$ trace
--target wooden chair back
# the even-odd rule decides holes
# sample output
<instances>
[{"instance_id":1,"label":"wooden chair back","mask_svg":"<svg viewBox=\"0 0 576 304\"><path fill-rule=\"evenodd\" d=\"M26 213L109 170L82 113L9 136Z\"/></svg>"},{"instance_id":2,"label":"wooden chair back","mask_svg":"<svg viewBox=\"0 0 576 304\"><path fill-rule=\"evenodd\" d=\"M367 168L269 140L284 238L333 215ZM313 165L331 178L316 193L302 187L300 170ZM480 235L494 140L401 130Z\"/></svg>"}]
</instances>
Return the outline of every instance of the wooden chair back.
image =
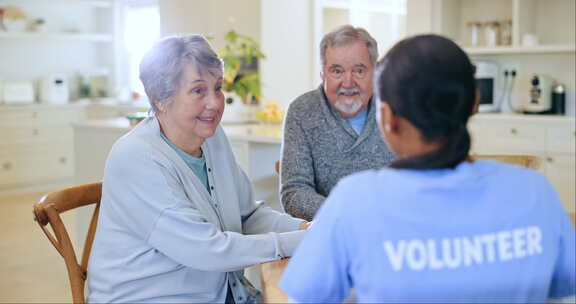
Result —
<instances>
[{"instance_id":1,"label":"wooden chair back","mask_svg":"<svg viewBox=\"0 0 576 304\"><path fill-rule=\"evenodd\" d=\"M514 164L523 166L531 169L538 170L541 164L540 160L537 156L525 155L472 155L472 158L477 159L490 159L506 163ZM574 226L576 227L576 213L573 212L568 214Z\"/></svg>"},{"instance_id":2,"label":"wooden chair back","mask_svg":"<svg viewBox=\"0 0 576 304\"><path fill-rule=\"evenodd\" d=\"M280 169L281 169L280 165L280 161L278 160L276 161L275 162L275 170L276 174L280 174Z\"/></svg>"},{"instance_id":3,"label":"wooden chair back","mask_svg":"<svg viewBox=\"0 0 576 304\"><path fill-rule=\"evenodd\" d=\"M33 210L34 218L49 240L64 259L67 269L74 303L85 303L84 290L85 283L87 276L87 268L98 219L101 196L102 182L98 182L65 188L51 192L44 196L34 205ZM77 257L71 240L64 224L60 216L61 213L80 207L88 205L95 205L95 207L86 238L80 264L78 262ZM47 224L51 224L52 232L47 228Z\"/></svg>"},{"instance_id":4,"label":"wooden chair back","mask_svg":"<svg viewBox=\"0 0 576 304\"><path fill-rule=\"evenodd\" d=\"M505 163L514 164L526 167L531 169L538 170L540 167L541 162L539 157L531 155L472 155L472 159L489 159Z\"/></svg>"}]
</instances>

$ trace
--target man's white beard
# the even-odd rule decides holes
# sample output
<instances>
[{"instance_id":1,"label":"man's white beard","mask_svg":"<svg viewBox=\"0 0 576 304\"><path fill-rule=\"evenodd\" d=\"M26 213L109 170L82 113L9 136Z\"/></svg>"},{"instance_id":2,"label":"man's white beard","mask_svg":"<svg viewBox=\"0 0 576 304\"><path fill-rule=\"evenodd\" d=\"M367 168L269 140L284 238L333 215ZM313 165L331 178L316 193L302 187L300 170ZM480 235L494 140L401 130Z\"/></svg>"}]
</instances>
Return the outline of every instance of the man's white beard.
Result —
<instances>
[{"instance_id":1,"label":"man's white beard","mask_svg":"<svg viewBox=\"0 0 576 304\"><path fill-rule=\"evenodd\" d=\"M342 97L337 99L336 103L334 105L337 110L343 113L348 114L353 114L357 112L362 106L362 102L361 102L360 98L348 98Z\"/></svg>"}]
</instances>

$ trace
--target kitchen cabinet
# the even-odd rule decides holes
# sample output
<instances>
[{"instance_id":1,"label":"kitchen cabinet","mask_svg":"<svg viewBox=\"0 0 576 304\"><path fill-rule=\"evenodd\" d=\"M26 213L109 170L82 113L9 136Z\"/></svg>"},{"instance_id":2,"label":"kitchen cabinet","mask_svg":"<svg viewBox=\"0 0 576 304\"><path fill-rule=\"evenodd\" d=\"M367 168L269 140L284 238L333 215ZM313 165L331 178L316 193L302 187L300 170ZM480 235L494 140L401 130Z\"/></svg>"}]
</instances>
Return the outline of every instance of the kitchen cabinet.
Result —
<instances>
[{"instance_id":1,"label":"kitchen cabinet","mask_svg":"<svg viewBox=\"0 0 576 304\"><path fill-rule=\"evenodd\" d=\"M76 106L55 106L32 105L28 106L0 106L0 193L5 192L9 193L15 189L30 190L40 190L68 185L72 182L74 158L73 153L73 141L71 124L80 120L83 116L83 108Z\"/></svg>"},{"instance_id":2,"label":"kitchen cabinet","mask_svg":"<svg viewBox=\"0 0 576 304\"><path fill-rule=\"evenodd\" d=\"M105 78L105 88L108 93L115 92L113 86L116 70L117 52L117 27L117 3L112 0L0 0L0 8L9 7L16 7L26 14L25 22L29 25L40 19L42 23L41 29L34 29L29 26L23 30L19 30L0 27L0 81L38 81L55 74L66 76L71 100L77 100L80 96L78 88L80 75L85 77L84 81L88 81L87 77L99 75Z\"/></svg>"},{"instance_id":3,"label":"kitchen cabinet","mask_svg":"<svg viewBox=\"0 0 576 304\"><path fill-rule=\"evenodd\" d=\"M545 175L555 188L568 212L576 212L576 194L575 190L576 180L576 158L575 154L576 138L576 122L574 117L536 116L492 114L477 114L470 120L469 127L473 142L471 151L476 154L511 154L532 155L540 157L541 165L539 171Z\"/></svg>"},{"instance_id":4,"label":"kitchen cabinet","mask_svg":"<svg viewBox=\"0 0 576 304\"><path fill-rule=\"evenodd\" d=\"M576 1L572 0L407 0L407 31L410 35L426 33L436 33L452 39L464 49L474 62L486 61L497 64L499 70L497 82L501 87L508 86L510 102L504 97L501 101L501 112L513 112L509 103L516 109L527 103L532 76L536 74L548 76L558 83L566 86L566 115L576 116L576 94L574 67L576 63ZM496 28L498 44L488 46L486 29L495 28L488 23L495 21L501 22ZM505 71L515 71L516 77L507 77ZM473 45L473 31L477 39L477 44Z\"/></svg>"},{"instance_id":5,"label":"kitchen cabinet","mask_svg":"<svg viewBox=\"0 0 576 304\"><path fill-rule=\"evenodd\" d=\"M149 104L110 104L96 103L94 104L87 104L85 107L86 119L105 119L121 117L125 117L129 115L133 114L137 112L147 112L150 108Z\"/></svg>"},{"instance_id":6,"label":"kitchen cabinet","mask_svg":"<svg viewBox=\"0 0 576 304\"><path fill-rule=\"evenodd\" d=\"M252 138L238 137L229 129L234 129L234 126L224 128L229 138L230 144L236 160L238 164L244 171L252 183L255 193L255 200L264 200L274 209L281 210L279 198L279 177L275 170L275 162L281 158L281 139L279 131L277 137L259 138L256 136ZM267 128L260 126L240 127L246 129L255 128L253 129L263 128Z\"/></svg>"},{"instance_id":7,"label":"kitchen cabinet","mask_svg":"<svg viewBox=\"0 0 576 304\"><path fill-rule=\"evenodd\" d=\"M229 124L224 126L225 131L229 139L232 150L239 165L246 173L252 181L274 177L276 176L275 169L275 162L279 160L281 156L280 146L281 147L282 126L278 124L263 125L257 124Z\"/></svg>"},{"instance_id":8,"label":"kitchen cabinet","mask_svg":"<svg viewBox=\"0 0 576 304\"><path fill-rule=\"evenodd\" d=\"M569 0L435 0L434 30L451 38L466 48L467 52L472 55L492 54L529 53L576 53L575 40L575 1ZM486 38L491 27L487 23L493 21L498 21L496 37L500 42L495 45L490 45ZM504 20L509 20L512 27L503 32ZM473 29L471 23L482 23L479 27ZM472 40L473 35L477 36L477 45ZM527 36L534 36L537 40L527 41L533 39ZM506 40L504 36L510 36ZM478 31L473 34L472 31Z\"/></svg>"},{"instance_id":9,"label":"kitchen cabinet","mask_svg":"<svg viewBox=\"0 0 576 304\"><path fill-rule=\"evenodd\" d=\"M99 134L83 134L88 137L84 139L74 139L73 125L87 119L108 119L122 117L140 110L144 107L136 105L96 104L81 104L67 105L44 105L40 104L16 106L0 105L0 195L57 188L77 183L74 179L75 168L77 161L74 152L74 142L79 141L98 142ZM103 164L108 150L104 150L100 153L96 153L90 149L99 149L100 147L85 144L75 148L81 150L79 154L83 160L81 165ZM114 140L124 134L126 130L122 130L109 142L103 145L107 149L111 146ZM121 118L120 120L127 123L127 119ZM95 159L99 157L103 158L99 162ZM87 159L82 158L86 155Z\"/></svg>"}]
</instances>

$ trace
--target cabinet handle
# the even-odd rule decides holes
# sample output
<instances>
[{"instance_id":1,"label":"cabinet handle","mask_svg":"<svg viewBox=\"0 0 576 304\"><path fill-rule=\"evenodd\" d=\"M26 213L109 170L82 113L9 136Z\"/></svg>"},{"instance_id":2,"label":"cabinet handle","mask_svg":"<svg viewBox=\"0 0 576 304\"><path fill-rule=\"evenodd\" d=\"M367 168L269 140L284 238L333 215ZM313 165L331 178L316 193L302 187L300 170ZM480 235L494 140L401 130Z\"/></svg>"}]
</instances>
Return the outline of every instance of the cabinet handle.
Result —
<instances>
[{"instance_id":1,"label":"cabinet handle","mask_svg":"<svg viewBox=\"0 0 576 304\"><path fill-rule=\"evenodd\" d=\"M61 157L60 156L59 161L61 164L65 164L67 162L67 158L65 157Z\"/></svg>"},{"instance_id":2,"label":"cabinet handle","mask_svg":"<svg viewBox=\"0 0 576 304\"><path fill-rule=\"evenodd\" d=\"M551 163L555 160L551 157L546 157L546 161L550 163Z\"/></svg>"},{"instance_id":3,"label":"cabinet handle","mask_svg":"<svg viewBox=\"0 0 576 304\"><path fill-rule=\"evenodd\" d=\"M516 135L518 132L516 128L511 128L510 133L514 135Z\"/></svg>"},{"instance_id":4,"label":"cabinet handle","mask_svg":"<svg viewBox=\"0 0 576 304\"><path fill-rule=\"evenodd\" d=\"M2 169L6 170L10 170L12 168L12 164L10 162L6 162L2 164Z\"/></svg>"},{"instance_id":5,"label":"cabinet handle","mask_svg":"<svg viewBox=\"0 0 576 304\"><path fill-rule=\"evenodd\" d=\"M35 136L39 134L39 130L37 129L33 129L33 133L32 131L33 135L35 135Z\"/></svg>"}]
</instances>

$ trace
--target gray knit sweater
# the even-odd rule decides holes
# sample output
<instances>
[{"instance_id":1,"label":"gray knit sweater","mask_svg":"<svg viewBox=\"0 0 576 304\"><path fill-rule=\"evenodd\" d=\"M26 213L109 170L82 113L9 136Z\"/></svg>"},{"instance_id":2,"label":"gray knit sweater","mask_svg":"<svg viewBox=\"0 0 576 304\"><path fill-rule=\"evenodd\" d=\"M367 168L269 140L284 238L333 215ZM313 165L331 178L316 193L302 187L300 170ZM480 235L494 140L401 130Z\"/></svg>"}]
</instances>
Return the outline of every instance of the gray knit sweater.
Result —
<instances>
[{"instance_id":1,"label":"gray knit sweater","mask_svg":"<svg viewBox=\"0 0 576 304\"><path fill-rule=\"evenodd\" d=\"M311 220L314 216L332 189L341 178L348 175L359 171L384 167L394 160L394 156L383 140L377 126L375 118L375 103L371 99L365 126L362 132L359 136L344 118L343 118L331 107L326 98L323 90L321 86L318 89L308 92L297 98L289 107L285 121L282 148L281 177L281 200L286 212L295 217Z\"/></svg>"}]
</instances>

